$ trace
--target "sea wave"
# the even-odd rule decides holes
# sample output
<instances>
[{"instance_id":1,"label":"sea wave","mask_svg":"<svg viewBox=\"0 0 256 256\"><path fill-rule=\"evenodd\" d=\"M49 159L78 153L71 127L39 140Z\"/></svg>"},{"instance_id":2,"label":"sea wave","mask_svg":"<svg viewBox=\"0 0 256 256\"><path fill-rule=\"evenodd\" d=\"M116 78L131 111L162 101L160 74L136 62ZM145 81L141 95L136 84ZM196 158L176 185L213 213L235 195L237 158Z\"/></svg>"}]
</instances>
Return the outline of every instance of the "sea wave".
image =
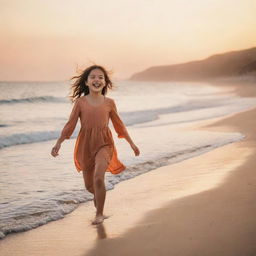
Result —
<instances>
[{"instance_id":1,"label":"sea wave","mask_svg":"<svg viewBox=\"0 0 256 256\"><path fill-rule=\"evenodd\" d=\"M27 144L39 142L44 141L52 140L56 139L60 135L60 131L37 131L39 132L23 133L19 133L7 136L0 136L0 149L11 146L23 144ZM73 137L77 135L77 132L73 132L75 133L71 136Z\"/></svg>"},{"instance_id":2,"label":"sea wave","mask_svg":"<svg viewBox=\"0 0 256 256\"><path fill-rule=\"evenodd\" d=\"M155 109L142 110L126 112L121 112L120 115L123 121L126 126L130 126L140 124L147 125L150 121L158 120L161 115L182 112L187 112L204 109L209 110L216 107L216 104L220 109L224 104L221 102L211 102L207 104L203 101L190 101L183 105L178 105L174 106ZM6 147L18 145L22 144L26 144L44 141L57 139L60 134L61 130L54 130L52 131L39 131L24 133L17 133L6 136L0 136L0 149ZM168 124L172 124L188 122L201 120L219 116L224 113L218 113L218 112L210 114L210 110L207 115L199 118L196 116L186 117L182 119L168 121ZM74 138L78 133L78 126L77 128L71 138ZM9 126L4 124L0 128L2 127ZM58 99L58 98L51 97L51 98Z\"/></svg>"},{"instance_id":3,"label":"sea wave","mask_svg":"<svg viewBox=\"0 0 256 256\"><path fill-rule=\"evenodd\" d=\"M126 126L130 126L133 125L146 123L155 120L159 119L159 116L163 114L175 113L176 112L190 111L198 109L202 109L206 107L199 103L195 104L190 103L189 105L181 106L168 107L164 108L154 109L147 110L135 111L121 113L122 119ZM57 130L53 131L40 131L25 133L18 133L6 136L0 136L0 149L7 147L16 145L33 143L38 142L57 139L60 134L61 130ZM77 128L71 138L74 138L79 133ZM213 106L208 106L208 108L215 107Z\"/></svg>"},{"instance_id":4,"label":"sea wave","mask_svg":"<svg viewBox=\"0 0 256 256\"><path fill-rule=\"evenodd\" d=\"M30 103L47 102L52 102L56 103L61 102L59 103L67 102L67 100L63 98L59 97L49 96L41 96L37 97L30 97L26 98L12 99L2 99L0 100L0 104L9 104L26 103Z\"/></svg>"}]
</instances>

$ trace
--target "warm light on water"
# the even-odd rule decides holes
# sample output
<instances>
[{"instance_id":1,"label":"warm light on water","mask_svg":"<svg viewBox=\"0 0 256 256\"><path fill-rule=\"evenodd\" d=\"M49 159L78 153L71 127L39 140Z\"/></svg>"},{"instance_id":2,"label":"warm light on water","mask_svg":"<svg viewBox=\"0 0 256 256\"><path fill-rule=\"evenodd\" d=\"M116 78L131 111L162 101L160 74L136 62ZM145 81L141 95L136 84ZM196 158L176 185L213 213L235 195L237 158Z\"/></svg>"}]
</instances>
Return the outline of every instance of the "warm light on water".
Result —
<instances>
[{"instance_id":1,"label":"warm light on water","mask_svg":"<svg viewBox=\"0 0 256 256\"><path fill-rule=\"evenodd\" d=\"M27 230L60 218L77 207L80 202L84 202L93 198L85 190L81 174L77 174L73 161L73 151L75 139L63 142L59 158L50 157L50 151L67 119L72 106L65 98L68 91L68 85L64 83L37 83L0 83L0 101L1 109L0 144L1 164L0 169L1 201L0 226L3 236L9 232ZM223 116L250 108L256 105L255 98L238 98L232 93L205 84L189 83L154 83L132 82L120 82L118 90L113 91L108 95L115 100L120 114L127 127L129 132L141 151L141 155L135 158L129 145L123 140L118 140L115 133L112 129L120 158L127 167L127 170L119 175L106 174L106 188L111 189L119 182L168 164L180 161L205 152L229 143L243 139L243 135L239 133L227 133L204 131L184 131L180 128L195 122ZM80 128L78 123L73 139Z\"/></svg>"}]
</instances>

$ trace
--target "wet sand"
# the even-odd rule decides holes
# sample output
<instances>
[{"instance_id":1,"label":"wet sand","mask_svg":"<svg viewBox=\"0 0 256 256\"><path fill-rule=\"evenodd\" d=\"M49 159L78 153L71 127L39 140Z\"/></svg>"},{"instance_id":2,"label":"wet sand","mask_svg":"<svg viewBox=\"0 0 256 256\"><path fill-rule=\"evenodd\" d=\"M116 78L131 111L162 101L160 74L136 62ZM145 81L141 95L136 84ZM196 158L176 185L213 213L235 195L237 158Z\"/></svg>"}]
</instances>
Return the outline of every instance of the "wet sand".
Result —
<instances>
[{"instance_id":1,"label":"wet sand","mask_svg":"<svg viewBox=\"0 0 256 256\"><path fill-rule=\"evenodd\" d=\"M34 255L45 255L49 256L68 255L93 255L97 256L114 255L164 255L187 256L198 255L227 256L256 255L256 206L255 202L256 194L256 177L255 172L256 160L255 156L256 142L256 110L252 109L212 123L200 122L200 129L208 129L240 132L246 135L246 139L240 142L230 144L199 156L168 166L162 167L116 185L114 190L108 191L105 206L105 214L110 216L102 225L94 226L90 224L95 212L92 202L84 204L63 219L49 223L36 229L21 233L10 235L0 242L0 249L1 255ZM240 96L256 96L256 87L246 85L242 90L240 85L232 85Z\"/></svg>"}]
</instances>

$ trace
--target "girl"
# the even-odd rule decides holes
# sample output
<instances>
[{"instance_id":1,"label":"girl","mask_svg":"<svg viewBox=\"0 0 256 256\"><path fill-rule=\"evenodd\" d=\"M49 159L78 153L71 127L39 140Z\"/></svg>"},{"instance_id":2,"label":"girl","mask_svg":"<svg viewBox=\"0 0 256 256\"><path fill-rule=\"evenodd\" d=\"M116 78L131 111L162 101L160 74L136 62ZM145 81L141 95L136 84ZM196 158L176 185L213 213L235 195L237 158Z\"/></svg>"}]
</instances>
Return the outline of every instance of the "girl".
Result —
<instances>
[{"instance_id":1,"label":"girl","mask_svg":"<svg viewBox=\"0 0 256 256\"><path fill-rule=\"evenodd\" d=\"M125 166L119 161L111 132L108 126L109 118L110 118L117 133L119 138L125 138L130 145L136 157L140 154L138 147L134 144L118 114L114 100L105 96L108 89L112 89L112 83L106 70L102 66L94 65L84 70L81 75L73 77L76 81L72 86L72 93L71 98L74 105L68 121L62 130L61 135L52 149L51 154L54 157L58 156L61 144L65 139L69 139L75 128L79 117L81 126L75 145L74 152L74 160L75 166L78 172L82 171L86 189L94 195L94 204L97 210L95 218L91 224L99 224L103 222L105 217L103 211L106 193L104 179L105 171L109 171L113 174L118 174L124 170Z\"/></svg>"}]
</instances>

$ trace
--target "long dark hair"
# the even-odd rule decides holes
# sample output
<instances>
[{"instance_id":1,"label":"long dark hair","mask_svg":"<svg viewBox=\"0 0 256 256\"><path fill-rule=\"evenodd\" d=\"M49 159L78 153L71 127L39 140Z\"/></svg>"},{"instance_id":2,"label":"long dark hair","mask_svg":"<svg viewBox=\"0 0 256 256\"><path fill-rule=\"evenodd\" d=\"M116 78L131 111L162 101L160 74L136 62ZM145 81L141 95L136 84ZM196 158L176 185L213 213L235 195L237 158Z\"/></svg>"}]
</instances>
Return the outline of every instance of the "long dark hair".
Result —
<instances>
[{"instance_id":1,"label":"long dark hair","mask_svg":"<svg viewBox=\"0 0 256 256\"><path fill-rule=\"evenodd\" d=\"M93 65L88 67L83 71L82 71L80 75L75 76L71 78L71 80L75 80L71 87L71 94L69 97L72 102L74 102L77 98L81 97L82 94L87 95L89 94L89 87L84 83L86 82L91 71L95 69L99 69L104 73L105 85L103 89L102 90L102 95L106 95L108 89L112 89L113 85L112 81L111 81L109 76L110 72L105 69L104 67L97 65Z\"/></svg>"}]
</instances>

